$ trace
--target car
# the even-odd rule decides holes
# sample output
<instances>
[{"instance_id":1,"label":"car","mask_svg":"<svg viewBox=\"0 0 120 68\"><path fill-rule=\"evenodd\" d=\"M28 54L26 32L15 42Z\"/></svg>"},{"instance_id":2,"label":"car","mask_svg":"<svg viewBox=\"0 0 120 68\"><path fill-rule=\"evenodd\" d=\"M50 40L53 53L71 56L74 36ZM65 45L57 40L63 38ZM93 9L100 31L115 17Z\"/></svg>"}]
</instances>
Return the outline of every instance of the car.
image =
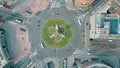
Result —
<instances>
[{"instance_id":1,"label":"car","mask_svg":"<svg viewBox=\"0 0 120 68\"><path fill-rule=\"evenodd\" d=\"M41 15L41 11L37 13L36 14L37 17L40 13Z\"/></svg>"},{"instance_id":2,"label":"car","mask_svg":"<svg viewBox=\"0 0 120 68\"><path fill-rule=\"evenodd\" d=\"M20 28L20 30L25 32L26 30L24 28Z\"/></svg>"},{"instance_id":3,"label":"car","mask_svg":"<svg viewBox=\"0 0 120 68\"><path fill-rule=\"evenodd\" d=\"M77 58L74 58L74 62L77 64L80 63L81 60Z\"/></svg>"},{"instance_id":4,"label":"car","mask_svg":"<svg viewBox=\"0 0 120 68\"><path fill-rule=\"evenodd\" d=\"M44 43L42 43L40 44L42 48L45 48Z\"/></svg>"},{"instance_id":5,"label":"car","mask_svg":"<svg viewBox=\"0 0 120 68\"><path fill-rule=\"evenodd\" d=\"M80 63L83 64L89 61L87 60L85 60Z\"/></svg>"},{"instance_id":6,"label":"car","mask_svg":"<svg viewBox=\"0 0 120 68\"><path fill-rule=\"evenodd\" d=\"M4 7L2 6L4 5L0 5L0 8Z\"/></svg>"},{"instance_id":7,"label":"car","mask_svg":"<svg viewBox=\"0 0 120 68\"><path fill-rule=\"evenodd\" d=\"M63 68L67 68L67 60L68 59L64 58L63 63Z\"/></svg>"},{"instance_id":8,"label":"car","mask_svg":"<svg viewBox=\"0 0 120 68\"><path fill-rule=\"evenodd\" d=\"M88 52L86 53L89 55L92 53Z\"/></svg>"},{"instance_id":9,"label":"car","mask_svg":"<svg viewBox=\"0 0 120 68\"><path fill-rule=\"evenodd\" d=\"M88 49L87 54L90 55L92 50L90 49Z\"/></svg>"},{"instance_id":10,"label":"car","mask_svg":"<svg viewBox=\"0 0 120 68\"><path fill-rule=\"evenodd\" d=\"M81 36L84 37L85 37L85 35Z\"/></svg>"},{"instance_id":11,"label":"car","mask_svg":"<svg viewBox=\"0 0 120 68\"><path fill-rule=\"evenodd\" d=\"M4 53L5 57L9 60L11 59L9 53L8 49L7 48L3 48Z\"/></svg>"},{"instance_id":12,"label":"car","mask_svg":"<svg viewBox=\"0 0 120 68\"><path fill-rule=\"evenodd\" d=\"M54 16L55 15L59 15L59 12L55 12L51 14Z\"/></svg>"},{"instance_id":13,"label":"car","mask_svg":"<svg viewBox=\"0 0 120 68\"><path fill-rule=\"evenodd\" d=\"M1 18L4 16L0 15L0 19Z\"/></svg>"},{"instance_id":14,"label":"car","mask_svg":"<svg viewBox=\"0 0 120 68\"><path fill-rule=\"evenodd\" d=\"M80 25L82 25L82 23L80 19L78 19L79 26Z\"/></svg>"},{"instance_id":15,"label":"car","mask_svg":"<svg viewBox=\"0 0 120 68\"><path fill-rule=\"evenodd\" d=\"M31 15L33 13L29 10L26 10L26 13Z\"/></svg>"},{"instance_id":16,"label":"car","mask_svg":"<svg viewBox=\"0 0 120 68\"><path fill-rule=\"evenodd\" d=\"M30 62L27 66L27 68L28 68L35 62L31 61Z\"/></svg>"},{"instance_id":17,"label":"car","mask_svg":"<svg viewBox=\"0 0 120 68\"><path fill-rule=\"evenodd\" d=\"M37 26L40 27L40 25Z\"/></svg>"},{"instance_id":18,"label":"car","mask_svg":"<svg viewBox=\"0 0 120 68\"><path fill-rule=\"evenodd\" d=\"M24 23L22 22L24 21L20 19L16 19L15 21L20 24Z\"/></svg>"},{"instance_id":19,"label":"car","mask_svg":"<svg viewBox=\"0 0 120 68\"><path fill-rule=\"evenodd\" d=\"M54 63L51 61L47 63L47 68L55 68Z\"/></svg>"},{"instance_id":20,"label":"car","mask_svg":"<svg viewBox=\"0 0 120 68\"><path fill-rule=\"evenodd\" d=\"M40 27L38 27L37 30L40 31Z\"/></svg>"},{"instance_id":21,"label":"car","mask_svg":"<svg viewBox=\"0 0 120 68\"><path fill-rule=\"evenodd\" d=\"M74 62L72 66L74 67L72 68L78 68L78 67L77 63Z\"/></svg>"},{"instance_id":22,"label":"car","mask_svg":"<svg viewBox=\"0 0 120 68\"><path fill-rule=\"evenodd\" d=\"M95 61L99 61L101 59L97 58L91 58L91 60Z\"/></svg>"},{"instance_id":23,"label":"car","mask_svg":"<svg viewBox=\"0 0 120 68\"><path fill-rule=\"evenodd\" d=\"M112 42L112 40L107 40L110 42Z\"/></svg>"},{"instance_id":24,"label":"car","mask_svg":"<svg viewBox=\"0 0 120 68\"><path fill-rule=\"evenodd\" d=\"M91 14L94 14L95 12L96 11L92 11Z\"/></svg>"},{"instance_id":25,"label":"car","mask_svg":"<svg viewBox=\"0 0 120 68\"><path fill-rule=\"evenodd\" d=\"M55 12L55 15L59 15L59 12Z\"/></svg>"},{"instance_id":26,"label":"car","mask_svg":"<svg viewBox=\"0 0 120 68\"><path fill-rule=\"evenodd\" d=\"M89 25L89 23L86 23L86 25Z\"/></svg>"}]
</instances>

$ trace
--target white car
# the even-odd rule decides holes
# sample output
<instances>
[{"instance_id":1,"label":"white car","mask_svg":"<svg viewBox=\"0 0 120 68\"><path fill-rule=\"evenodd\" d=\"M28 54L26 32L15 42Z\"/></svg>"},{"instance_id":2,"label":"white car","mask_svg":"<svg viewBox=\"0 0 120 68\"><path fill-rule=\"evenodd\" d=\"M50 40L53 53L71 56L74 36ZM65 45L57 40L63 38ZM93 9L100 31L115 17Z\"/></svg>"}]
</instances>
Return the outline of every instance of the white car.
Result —
<instances>
[{"instance_id":1,"label":"white car","mask_svg":"<svg viewBox=\"0 0 120 68\"><path fill-rule=\"evenodd\" d=\"M91 14L94 14L95 12L96 11L92 11Z\"/></svg>"},{"instance_id":2,"label":"white car","mask_svg":"<svg viewBox=\"0 0 120 68\"><path fill-rule=\"evenodd\" d=\"M42 43L40 44L42 48L45 48L44 44Z\"/></svg>"},{"instance_id":3,"label":"white car","mask_svg":"<svg viewBox=\"0 0 120 68\"><path fill-rule=\"evenodd\" d=\"M87 54L90 55L91 53L91 49L88 49Z\"/></svg>"},{"instance_id":4,"label":"white car","mask_svg":"<svg viewBox=\"0 0 120 68\"><path fill-rule=\"evenodd\" d=\"M21 24L22 22L23 24L23 20L19 19L16 19L15 21Z\"/></svg>"},{"instance_id":5,"label":"white car","mask_svg":"<svg viewBox=\"0 0 120 68\"><path fill-rule=\"evenodd\" d=\"M82 25L81 20L79 18L78 21L79 25Z\"/></svg>"},{"instance_id":6,"label":"white car","mask_svg":"<svg viewBox=\"0 0 120 68\"><path fill-rule=\"evenodd\" d=\"M4 6L0 5L1 8Z\"/></svg>"},{"instance_id":7,"label":"white car","mask_svg":"<svg viewBox=\"0 0 120 68\"><path fill-rule=\"evenodd\" d=\"M107 40L110 42L112 42L112 40Z\"/></svg>"}]
</instances>

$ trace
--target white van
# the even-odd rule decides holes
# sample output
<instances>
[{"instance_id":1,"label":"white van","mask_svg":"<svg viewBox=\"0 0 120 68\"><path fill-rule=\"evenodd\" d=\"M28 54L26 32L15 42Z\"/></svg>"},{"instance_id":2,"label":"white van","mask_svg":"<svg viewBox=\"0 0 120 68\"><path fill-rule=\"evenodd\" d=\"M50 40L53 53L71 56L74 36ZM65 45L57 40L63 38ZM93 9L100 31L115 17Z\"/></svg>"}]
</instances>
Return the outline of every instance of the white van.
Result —
<instances>
[{"instance_id":1,"label":"white van","mask_svg":"<svg viewBox=\"0 0 120 68\"><path fill-rule=\"evenodd\" d=\"M27 68L29 68L33 63L33 61L31 61L27 66Z\"/></svg>"},{"instance_id":2,"label":"white van","mask_svg":"<svg viewBox=\"0 0 120 68\"><path fill-rule=\"evenodd\" d=\"M82 25L81 20L79 18L78 21L79 25Z\"/></svg>"},{"instance_id":3,"label":"white van","mask_svg":"<svg viewBox=\"0 0 120 68\"><path fill-rule=\"evenodd\" d=\"M23 23L23 20L19 19L14 20L18 23L21 23L19 24Z\"/></svg>"},{"instance_id":4,"label":"white van","mask_svg":"<svg viewBox=\"0 0 120 68\"><path fill-rule=\"evenodd\" d=\"M40 44L42 48L45 48L44 44L42 43Z\"/></svg>"},{"instance_id":5,"label":"white van","mask_svg":"<svg viewBox=\"0 0 120 68\"><path fill-rule=\"evenodd\" d=\"M110 42L112 42L112 40L107 40Z\"/></svg>"},{"instance_id":6,"label":"white van","mask_svg":"<svg viewBox=\"0 0 120 68\"><path fill-rule=\"evenodd\" d=\"M91 14L94 14L95 12L96 11L92 11Z\"/></svg>"}]
</instances>

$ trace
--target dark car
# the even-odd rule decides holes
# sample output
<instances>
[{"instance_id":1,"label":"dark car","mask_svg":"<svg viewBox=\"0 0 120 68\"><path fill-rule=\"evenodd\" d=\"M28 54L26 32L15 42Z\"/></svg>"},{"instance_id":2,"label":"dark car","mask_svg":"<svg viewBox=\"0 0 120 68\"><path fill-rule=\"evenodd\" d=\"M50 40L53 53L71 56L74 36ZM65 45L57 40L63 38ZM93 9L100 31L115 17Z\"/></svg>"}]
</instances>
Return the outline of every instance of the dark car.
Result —
<instances>
[{"instance_id":1,"label":"dark car","mask_svg":"<svg viewBox=\"0 0 120 68\"><path fill-rule=\"evenodd\" d=\"M48 68L55 68L54 65L54 63L52 62L48 62L47 65Z\"/></svg>"}]
</instances>

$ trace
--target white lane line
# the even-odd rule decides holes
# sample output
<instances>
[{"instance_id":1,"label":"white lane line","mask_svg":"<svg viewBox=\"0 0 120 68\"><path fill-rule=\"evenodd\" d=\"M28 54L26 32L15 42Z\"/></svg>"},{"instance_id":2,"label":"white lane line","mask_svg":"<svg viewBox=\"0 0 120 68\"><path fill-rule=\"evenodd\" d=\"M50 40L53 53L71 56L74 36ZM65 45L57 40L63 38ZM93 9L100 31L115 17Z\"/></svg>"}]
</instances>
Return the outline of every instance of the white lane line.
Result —
<instances>
[{"instance_id":1,"label":"white lane line","mask_svg":"<svg viewBox=\"0 0 120 68\"><path fill-rule=\"evenodd\" d=\"M74 47L72 43L68 44L72 46L72 48L77 49L75 46Z\"/></svg>"}]
</instances>

